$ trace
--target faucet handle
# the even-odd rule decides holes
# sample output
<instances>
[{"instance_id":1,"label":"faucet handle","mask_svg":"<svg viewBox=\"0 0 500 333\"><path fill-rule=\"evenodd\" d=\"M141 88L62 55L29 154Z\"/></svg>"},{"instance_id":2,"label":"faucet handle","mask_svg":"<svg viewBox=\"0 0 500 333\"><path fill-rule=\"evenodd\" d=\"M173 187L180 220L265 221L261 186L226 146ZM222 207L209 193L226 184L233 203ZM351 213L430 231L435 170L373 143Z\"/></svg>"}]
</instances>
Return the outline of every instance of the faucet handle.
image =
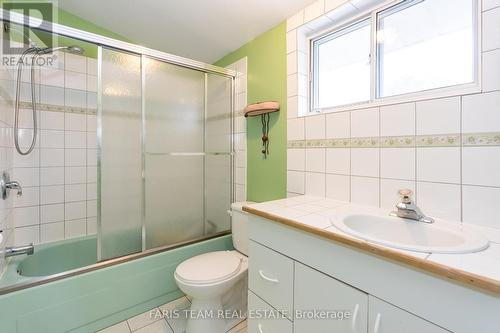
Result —
<instances>
[{"instance_id":1,"label":"faucet handle","mask_svg":"<svg viewBox=\"0 0 500 333\"><path fill-rule=\"evenodd\" d=\"M409 204L411 203L411 196L413 195L413 191L409 189L400 189L398 192L398 193L401 197L401 199L402 203Z\"/></svg>"}]
</instances>

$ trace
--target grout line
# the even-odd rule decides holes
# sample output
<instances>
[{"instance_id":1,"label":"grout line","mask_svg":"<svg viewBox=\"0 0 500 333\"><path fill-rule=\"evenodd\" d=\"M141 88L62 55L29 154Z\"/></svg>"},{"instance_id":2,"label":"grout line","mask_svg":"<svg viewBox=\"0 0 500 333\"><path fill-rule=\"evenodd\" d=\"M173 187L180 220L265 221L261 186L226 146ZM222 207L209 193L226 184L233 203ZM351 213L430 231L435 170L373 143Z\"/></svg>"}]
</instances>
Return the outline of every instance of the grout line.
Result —
<instances>
[{"instance_id":1,"label":"grout line","mask_svg":"<svg viewBox=\"0 0 500 333\"><path fill-rule=\"evenodd\" d=\"M382 199L382 194L381 183L382 185L381 178L381 166L382 168L381 161L381 151L380 146L379 144L378 151L378 207L381 207ZM381 107L377 108L378 116L378 127L379 125L378 131L378 135L380 141L382 125L381 124L382 119L381 114Z\"/></svg>"},{"instance_id":2,"label":"grout line","mask_svg":"<svg viewBox=\"0 0 500 333\"><path fill-rule=\"evenodd\" d=\"M132 330L129 324L128 320L129 319L125 320L125 322L128 328L130 333L132 332Z\"/></svg>"},{"instance_id":3,"label":"grout line","mask_svg":"<svg viewBox=\"0 0 500 333\"><path fill-rule=\"evenodd\" d=\"M348 194L348 201L351 202L352 202L352 150L349 146L349 170L348 181L349 179L348 189L349 193ZM349 139L351 139L352 135L352 112L349 112Z\"/></svg>"},{"instance_id":4,"label":"grout line","mask_svg":"<svg viewBox=\"0 0 500 333\"><path fill-rule=\"evenodd\" d=\"M64 199L62 204L63 216L63 239L66 239L67 230L66 229L66 205L65 201L66 197L66 177L65 173L66 165L66 135L64 135L63 140L64 147L63 154L63 166L64 178L63 191ZM66 107L66 71L67 64L66 61L66 55L67 54L63 53L64 58L63 77L63 81L64 85L63 90L64 94L63 95L63 99L64 107ZM66 113L64 113L63 120L64 131L65 129L66 131Z\"/></svg>"},{"instance_id":5,"label":"grout line","mask_svg":"<svg viewBox=\"0 0 500 333\"><path fill-rule=\"evenodd\" d=\"M460 220L463 224L463 205L464 207L463 200L463 148L464 150L463 141L463 96L460 96L459 102L460 112L460 166Z\"/></svg>"}]
</instances>

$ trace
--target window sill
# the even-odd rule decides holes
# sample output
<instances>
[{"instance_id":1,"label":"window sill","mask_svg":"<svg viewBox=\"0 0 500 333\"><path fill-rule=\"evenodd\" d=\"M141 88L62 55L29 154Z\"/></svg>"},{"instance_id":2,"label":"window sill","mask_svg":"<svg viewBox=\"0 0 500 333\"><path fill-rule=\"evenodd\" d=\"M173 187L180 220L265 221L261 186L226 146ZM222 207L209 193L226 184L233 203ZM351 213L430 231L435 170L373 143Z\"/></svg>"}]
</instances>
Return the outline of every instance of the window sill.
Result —
<instances>
[{"instance_id":1,"label":"window sill","mask_svg":"<svg viewBox=\"0 0 500 333\"><path fill-rule=\"evenodd\" d=\"M306 114L299 114L299 117L303 117L312 116L320 114L343 112L380 107L398 104L411 103L428 100L454 97L480 93L482 92L481 86L476 83L472 83L470 84L464 85L457 87L452 87L407 94L387 97L371 101L335 107L324 108L313 111L309 108Z\"/></svg>"}]
</instances>

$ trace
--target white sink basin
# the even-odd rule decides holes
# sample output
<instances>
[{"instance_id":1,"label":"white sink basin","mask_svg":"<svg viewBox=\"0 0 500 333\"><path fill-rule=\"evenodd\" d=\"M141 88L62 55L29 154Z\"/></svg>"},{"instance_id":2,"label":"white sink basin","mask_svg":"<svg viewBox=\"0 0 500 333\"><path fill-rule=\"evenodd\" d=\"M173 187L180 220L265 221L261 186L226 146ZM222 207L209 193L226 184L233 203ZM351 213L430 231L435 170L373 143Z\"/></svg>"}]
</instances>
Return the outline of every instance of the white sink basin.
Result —
<instances>
[{"instance_id":1,"label":"white sink basin","mask_svg":"<svg viewBox=\"0 0 500 333\"><path fill-rule=\"evenodd\" d=\"M468 230L464 230L461 226L439 220L432 224L394 217L388 216L366 214L350 213L346 213L332 218L332 224L339 229L349 235L371 242L394 248L418 252L439 253L467 253L480 251L486 249L489 245L489 241L483 236L476 232Z\"/></svg>"}]
</instances>

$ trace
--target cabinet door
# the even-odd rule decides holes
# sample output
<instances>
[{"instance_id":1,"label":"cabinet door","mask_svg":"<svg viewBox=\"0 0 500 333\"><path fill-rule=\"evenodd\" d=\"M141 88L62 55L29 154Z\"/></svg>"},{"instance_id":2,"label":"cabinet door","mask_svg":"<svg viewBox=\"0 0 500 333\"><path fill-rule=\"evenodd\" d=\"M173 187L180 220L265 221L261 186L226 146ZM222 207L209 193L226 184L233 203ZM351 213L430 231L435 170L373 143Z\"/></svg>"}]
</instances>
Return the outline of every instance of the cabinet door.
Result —
<instances>
[{"instance_id":1,"label":"cabinet door","mask_svg":"<svg viewBox=\"0 0 500 333\"><path fill-rule=\"evenodd\" d=\"M248 326L248 333L293 333L292 323L279 312L273 308L253 293L254 292L249 291L248 296L248 309L249 313Z\"/></svg>"},{"instance_id":2,"label":"cabinet door","mask_svg":"<svg viewBox=\"0 0 500 333\"><path fill-rule=\"evenodd\" d=\"M265 301L275 308L285 313L291 317L292 313L293 297L293 270L294 264L293 260L255 242L251 241L249 245L249 289Z\"/></svg>"},{"instance_id":3,"label":"cabinet door","mask_svg":"<svg viewBox=\"0 0 500 333\"><path fill-rule=\"evenodd\" d=\"M295 283L294 287L295 297L295 310L294 333L323 332L348 333L363 333L367 332L368 309L368 298L367 294L317 271L301 264L295 263ZM342 313L344 317L339 316ZM316 315L311 318L312 314Z\"/></svg>"},{"instance_id":4,"label":"cabinet door","mask_svg":"<svg viewBox=\"0 0 500 333\"><path fill-rule=\"evenodd\" d=\"M371 296L369 298L369 333L403 333L444 333L450 332L429 322L405 311L381 300Z\"/></svg>"}]
</instances>

